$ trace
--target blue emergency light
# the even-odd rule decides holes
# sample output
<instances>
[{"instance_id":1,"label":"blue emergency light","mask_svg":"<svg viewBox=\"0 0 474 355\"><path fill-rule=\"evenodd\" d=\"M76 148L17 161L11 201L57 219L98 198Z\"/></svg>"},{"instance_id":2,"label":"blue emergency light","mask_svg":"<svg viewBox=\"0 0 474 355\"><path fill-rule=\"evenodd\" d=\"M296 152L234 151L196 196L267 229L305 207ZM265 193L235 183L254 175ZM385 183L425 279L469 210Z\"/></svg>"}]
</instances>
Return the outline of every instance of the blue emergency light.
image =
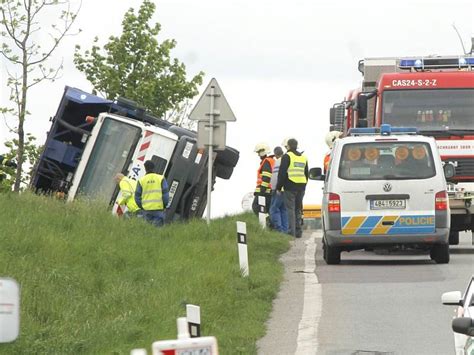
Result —
<instances>
[{"instance_id":1,"label":"blue emergency light","mask_svg":"<svg viewBox=\"0 0 474 355\"><path fill-rule=\"evenodd\" d=\"M348 133L349 136L371 135L375 135L379 134L381 135L388 136L392 134L418 134L418 129L414 127L393 127L389 124L382 124L380 128L376 127L366 128L351 128Z\"/></svg>"},{"instance_id":2,"label":"blue emergency light","mask_svg":"<svg viewBox=\"0 0 474 355\"><path fill-rule=\"evenodd\" d=\"M419 58L401 59L399 65L400 69L430 69L437 68L439 69L444 68L464 68L474 66L474 57L434 57L430 58Z\"/></svg>"}]
</instances>

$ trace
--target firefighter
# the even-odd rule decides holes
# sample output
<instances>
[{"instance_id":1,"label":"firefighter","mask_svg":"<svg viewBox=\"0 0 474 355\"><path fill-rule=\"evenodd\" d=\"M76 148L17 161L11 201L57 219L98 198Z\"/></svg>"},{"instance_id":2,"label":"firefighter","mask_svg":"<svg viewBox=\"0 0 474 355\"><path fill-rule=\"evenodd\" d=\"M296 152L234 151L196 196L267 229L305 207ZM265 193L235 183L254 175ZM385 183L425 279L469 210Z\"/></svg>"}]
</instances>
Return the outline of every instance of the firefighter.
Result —
<instances>
[{"instance_id":1,"label":"firefighter","mask_svg":"<svg viewBox=\"0 0 474 355\"><path fill-rule=\"evenodd\" d=\"M258 215L259 211L258 196L265 196L265 207L267 212L269 211L271 200L271 192L272 194L271 182L272 172L274 164L274 156L267 156L270 152L270 147L265 143L260 143L255 146L254 152L257 153L260 159L260 163L259 167L257 171L257 180L252 207L253 212Z\"/></svg>"},{"instance_id":2,"label":"firefighter","mask_svg":"<svg viewBox=\"0 0 474 355\"><path fill-rule=\"evenodd\" d=\"M124 205L128 208L124 215L126 217L130 217L137 214L140 209L139 208L135 201L135 194L137 183L137 181L129 178L125 176L121 173L117 173L114 179L119 186L121 194L121 198L117 203L119 207Z\"/></svg>"},{"instance_id":3,"label":"firefighter","mask_svg":"<svg viewBox=\"0 0 474 355\"><path fill-rule=\"evenodd\" d=\"M334 142L342 136L342 132L336 131L331 131L326 135L325 140L326 143L329 149L324 158L324 174L326 174L329 166L331 152L334 145Z\"/></svg>"},{"instance_id":4,"label":"firefighter","mask_svg":"<svg viewBox=\"0 0 474 355\"><path fill-rule=\"evenodd\" d=\"M146 174L138 181L135 193L135 200L139 208L142 208L141 216L147 221L158 227L162 226L164 224L166 207L169 201L169 194L168 185L164 176L156 173L154 173L155 165L151 160L147 160L144 164Z\"/></svg>"}]
</instances>

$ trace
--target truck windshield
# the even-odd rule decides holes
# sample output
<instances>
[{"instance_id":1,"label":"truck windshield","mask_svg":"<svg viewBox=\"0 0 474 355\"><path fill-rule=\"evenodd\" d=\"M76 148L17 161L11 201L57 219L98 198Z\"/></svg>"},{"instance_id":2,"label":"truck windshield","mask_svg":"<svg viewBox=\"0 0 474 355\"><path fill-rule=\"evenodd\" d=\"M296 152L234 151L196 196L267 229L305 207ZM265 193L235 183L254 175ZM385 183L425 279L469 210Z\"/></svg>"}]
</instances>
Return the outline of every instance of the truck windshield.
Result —
<instances>
[{"instance_id":1,"label":"truck windshield","mask_svg":"<svg viewBox=\"0 0 474 355\"><path fill-rule=\"evenodd\" d=\"M428 90L391 90L383 92L382 113L382 122L394 126L417 127L422 131L446 131L450 130L459 131L473 131L474 127L472 123L474 118L474 89L432 89Z\"/></svg>"},{"instance_id":2,"label":"truck windshield","mask_svg":"<svg viewBox=\"0 0 474 355\"><path fill-rule=\"evenodd\" d=\"M78 190L81 195L92 196L109 201L116 187L116 183L113 179L116 174L122 172L130 160L141 133L141 129L137 127L121 122L107 116L103 122L90 156L81 181Z\"/></svg>"},{"instance_id":3,"label":"truck windshield","mask_svg":"<svg viewBox=\"0 0 474 355\"><path fill-rule=\"evenodd\" d=\"M346 180L391 180L414 179L425 179L435 176L435 168L431 150L429 144L421 142L377 142L369 143L360 143L346 144L343 148L339 165L339 177Z\"/></svg>"}]
</instances>

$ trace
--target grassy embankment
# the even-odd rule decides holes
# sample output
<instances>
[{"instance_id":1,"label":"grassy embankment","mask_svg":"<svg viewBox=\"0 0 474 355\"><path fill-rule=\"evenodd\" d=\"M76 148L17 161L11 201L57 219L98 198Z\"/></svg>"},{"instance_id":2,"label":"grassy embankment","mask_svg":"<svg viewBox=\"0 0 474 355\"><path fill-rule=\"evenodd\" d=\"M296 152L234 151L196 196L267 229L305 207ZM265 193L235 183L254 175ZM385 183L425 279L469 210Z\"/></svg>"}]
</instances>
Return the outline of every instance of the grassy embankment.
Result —
<instances>
[{"instance_id":1,"label":"grassy embankment","mask_svg":"<svg viewBox=\"0 0 474 355\"><path fill-rule=\"evenodd\" d=\"M129 354L132 348L146 348L150 354L152 341L176 338L176 317L185 316L185 303L192 303L201 306L202 335L216 335L221 354L256 354L256 342L265 332L264 323L268 316L283 273L282 266L278 261L279 256L289 248L288 238L282 235L261 230L255 217L249 214L224 218L212 221L210 228L201 220L188 223L177 223L158 229L139 220L118 220L103 207L82 202L69 204L29 194L22 195L0 194L0 276L15 278L21 284L21 324L20 337L12 344L0 344L0 353L15 354L108 354L112 353ZM239 270L235 221L247 221L250 277L242 278Z\"/></svg>"}]
</instances>

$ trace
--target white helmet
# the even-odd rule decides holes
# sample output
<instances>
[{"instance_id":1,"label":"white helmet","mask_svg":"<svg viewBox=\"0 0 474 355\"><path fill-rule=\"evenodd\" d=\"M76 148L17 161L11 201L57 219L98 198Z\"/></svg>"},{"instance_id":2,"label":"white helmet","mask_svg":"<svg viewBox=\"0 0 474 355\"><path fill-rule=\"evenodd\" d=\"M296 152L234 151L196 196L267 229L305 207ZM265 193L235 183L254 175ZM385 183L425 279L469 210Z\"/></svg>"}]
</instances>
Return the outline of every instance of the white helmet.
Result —
<instances>
[{"instance_id":1,"label":"white helmet","mask_svg":"<svg viewBox=\"0 0 474 355\"><path fill-rule=\"evenodd\" d=\"M254 152L259 153L261 152L264 153L263 155L269 154L271 150L270 149L269 145L265 143L258 143L255 147Z\"/></svg>"},{"instance_id":2,"label":"white helmet","mask_svg":"<svg viewBox=\"0 0 474 355\"><path fill-rule=\"evenodd\" d=\"M340 138L341 138L342 134L342 132L336 131L331 131L326 135L325 140L325 141L329 148L332 149L335 141Z\"/></svg>"}]
</instances>

